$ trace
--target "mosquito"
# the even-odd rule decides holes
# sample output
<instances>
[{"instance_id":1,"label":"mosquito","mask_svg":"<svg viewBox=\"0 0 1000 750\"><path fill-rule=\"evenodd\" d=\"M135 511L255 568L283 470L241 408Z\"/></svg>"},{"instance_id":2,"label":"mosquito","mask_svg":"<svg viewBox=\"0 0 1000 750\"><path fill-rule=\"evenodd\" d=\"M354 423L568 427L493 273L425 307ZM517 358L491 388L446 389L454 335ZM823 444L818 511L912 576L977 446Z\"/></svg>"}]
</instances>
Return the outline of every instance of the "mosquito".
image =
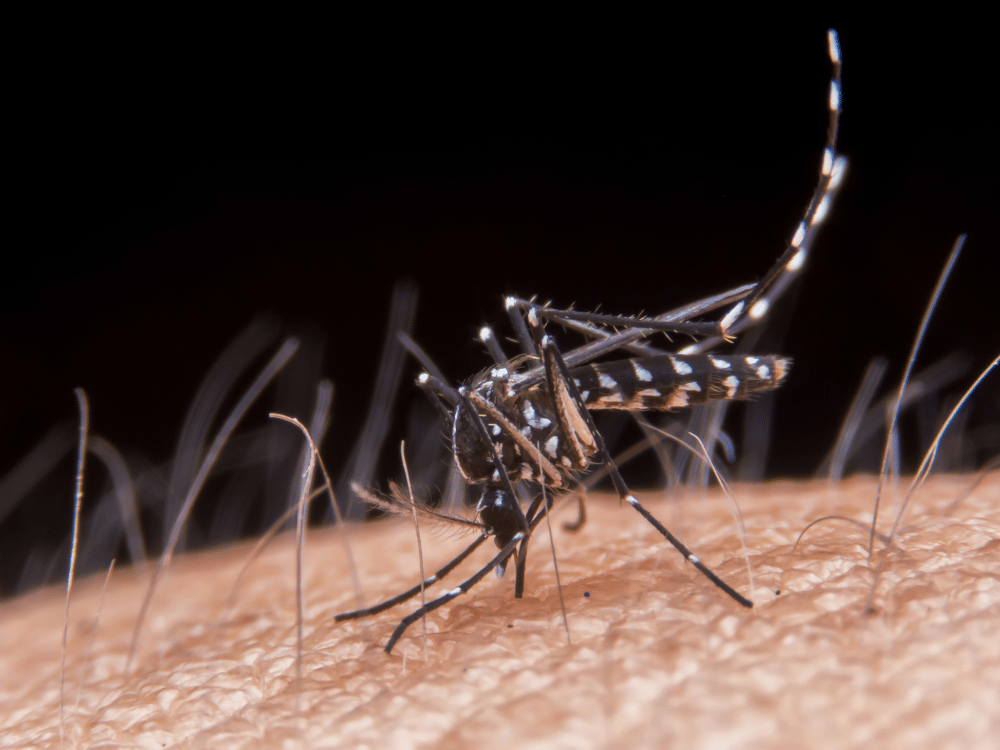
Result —
<instances>
[{"instance_id":1,"label":"mosquito","mask_svg":"<svg viewBox=\"0 0 1000 750\"><path fill-rule=\"evenodd\" d=\"M754 604L713 572L643 506L627 486L593 419L592 410L670 411L712 402L748 400L779 387L790 371L791 359L778 355L717 354L712 350L764 320L773 304L804 267L817 232L842 182L847 160L835 153L840 112L841 59L836 31L827 32L832 72L829 97L829 123L818 185L789 245L761 280L695 302L654 317L628 317L555 308L510 296L504 303L521 352L508 358L489 327L479 335L496 362L462 386L449 385L420 346L403 334L402 342L425 369L416 382L437 406L449 434L456 467L469 484L483 485L473 518L458 521L479 530L479 535L465 550L422 583L376 606L336 615L336 622L375 615L409 600L450 573L491 536L499 552L472 577L403 618L384 648L388 654L411 624L470 590L494 569L500 577L516 555L515 598L523 597L527 546L533 532L552 507L551 492L572 488L593 464L600 464L610 477L621 502L631 506L712 583L740 605L750 609ZM549 322L583 335L589 342L563 353L545 327ZM695 342L672 353L655 346L650 340L662 333L692 336ZM525 512L513 487L519 480L540 488ZM407 506L409 502L397 490L395 499L382 502L380 507ZM423 514L453 520L426 508ZM726 311L717 319L710 319L715 311ZM608 354L626 358L605 360Z\"/></svg>"}]
</instances>

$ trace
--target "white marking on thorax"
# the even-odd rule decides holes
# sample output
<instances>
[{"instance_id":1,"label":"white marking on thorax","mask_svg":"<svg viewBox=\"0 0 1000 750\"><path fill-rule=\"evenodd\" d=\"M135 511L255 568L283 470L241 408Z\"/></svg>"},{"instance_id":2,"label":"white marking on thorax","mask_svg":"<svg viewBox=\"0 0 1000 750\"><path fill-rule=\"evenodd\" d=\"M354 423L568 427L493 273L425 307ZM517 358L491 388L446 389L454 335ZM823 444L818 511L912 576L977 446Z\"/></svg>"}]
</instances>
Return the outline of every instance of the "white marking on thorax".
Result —
<instances>
[{"instance_id":1,"label":"white marking on thorax","mask_svg":"<svg viewBox=\"0 0 1000 750\"><path fill-rule=\"evenodd\" d=\"M559 443L559 439L557 435L553 435L545 442L544 447L546 453L554 458L557 456L557 451Z\"/></svg>"},{"instance_id":2,"label":"white marking on thorax","mask_svg":"<svg viewBox=\"0 0 1000 750\"><path fill-rule=\"evenodd\" d=\"M538 416L533 405L530 401L525 400L522 407L523 415L530 426L540 430L546 428L551 425L551 420L547 418Z\"/></svg>"}]
</instances>

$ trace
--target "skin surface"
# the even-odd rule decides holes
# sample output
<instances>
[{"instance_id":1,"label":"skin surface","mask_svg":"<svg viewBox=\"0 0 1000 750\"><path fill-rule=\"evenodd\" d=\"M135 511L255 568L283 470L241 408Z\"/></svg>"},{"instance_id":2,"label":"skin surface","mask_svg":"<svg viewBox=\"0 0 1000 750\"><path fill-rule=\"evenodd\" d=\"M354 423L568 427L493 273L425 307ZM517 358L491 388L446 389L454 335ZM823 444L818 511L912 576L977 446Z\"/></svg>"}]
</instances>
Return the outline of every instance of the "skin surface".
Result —
<instances>
[{"instance_id":1,"label":"skin surface","mask_svg":"<svg viewBox=\"0 0 1000 750\"><path fill-rule=\"evenodd\" d=\"M426 652L420 622L412 626L389 657L381 649L412 603L366 620L334 624L333 614L356 606L342 548L332 531L310 533L305 556L305 625L301 683L296 679L294 540L285 536L271 544L250 570L234 605L227 604L230 590L251 549L247 545L177 558L154 598L130 675L121 675L148 571L115 571L100 605L103 578L78 581L72 601L66 674L65 747L654 747L987 747L1000 733L1000 476L989 477L948 516L945 511L975 480L964 476L934 478L913 499L879 583L874 617L863 614L872 577L864 530L840 520L820 523L792 550L798 533L811 520L834 513L869 521L876 482L862 477L839 484L782 482L734 488L745 520L756 589L751 591L727 500L714 490L705 498L645 494L642 501L712 568L757 604L752 612L736 606L679 557L637 514L608 497L590 496L588 524L576 535L560 527L576 513L572 504L557 512L553 528L572 642L567 644L544 524L533 538L525 599L512 599L513 574L499 582L492 575L469 593L427 617ZM4 747L58 747L63 591L48 589L2 604L0 632L0 734ZM414 585L419 576L413 525L392 521L351 529L350 536L367 605ZM469 540L423 526L427 574L455 555ZM887 530L903 496L889 487L884 493L880 530ZM487 561L481 550L436 591L451 588Z\"/></svg>"}]
</instances>

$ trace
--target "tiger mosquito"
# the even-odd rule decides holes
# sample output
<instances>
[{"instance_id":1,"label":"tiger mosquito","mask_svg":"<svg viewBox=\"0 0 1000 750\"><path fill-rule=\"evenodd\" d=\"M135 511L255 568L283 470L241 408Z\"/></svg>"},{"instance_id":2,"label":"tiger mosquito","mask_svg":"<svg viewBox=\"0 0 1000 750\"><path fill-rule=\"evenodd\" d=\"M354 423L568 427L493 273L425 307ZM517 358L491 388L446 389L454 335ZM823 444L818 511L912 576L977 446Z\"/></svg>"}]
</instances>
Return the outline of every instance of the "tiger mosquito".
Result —
<instances>
[{"instance_id":1,"label":"tiger mosquito","mask_svg":"<svg viewBox=\"0 0 1000 750\"><path fill-rule=\"evenodd\" d=\"M592 463L600 463L608 473L621 501L630 505L707 578L743 608L754 604L713 572L645 508L629 490L589 412L597 410L669 411L714 401L746 400L779 387L789 372L791 359L777 355L723 355L711 351L765 319L771 306L803 268L821 222L826 216L842 181L847 160L835 152L840 113L841 63L837 33L830 29L827 37L832 68L829 97L829 122L818 186L788 246L759 283L745 285L651 318L618 316L558 309L510 296L504 301L522 353L508 359L489 327L479 334L496 362L463 385L452 388L418 345L403 334L402 342L426 370L416 381L437 406L450 433L451 448L457 468L468 483L483 485L474 520L459 521L479 529L480 534L465 550L422 583L376 606L335 615L338 622L377 614L413 598L451 572L491 536L500 551L472 577L401 620L384 648L388 654L411 624L470 590L494 569L500 577L516 553L515 598L523 597L527 544L533 532L552 507L551 491L573 487ZM549 321L593 340L563 354L544 327ZM650 338L659 333L690 335L696 341L674 353L651 346ZM542 488L524 512L512 484L522 479ZM613 352L625 352L630 358L607 361L596 360ZM702 317L727 307L725 314L715 321ZM397 491L397 499L383 506L407 504ZM455 520L424 508L424 514Z\"/></svg>"}]
</instances>

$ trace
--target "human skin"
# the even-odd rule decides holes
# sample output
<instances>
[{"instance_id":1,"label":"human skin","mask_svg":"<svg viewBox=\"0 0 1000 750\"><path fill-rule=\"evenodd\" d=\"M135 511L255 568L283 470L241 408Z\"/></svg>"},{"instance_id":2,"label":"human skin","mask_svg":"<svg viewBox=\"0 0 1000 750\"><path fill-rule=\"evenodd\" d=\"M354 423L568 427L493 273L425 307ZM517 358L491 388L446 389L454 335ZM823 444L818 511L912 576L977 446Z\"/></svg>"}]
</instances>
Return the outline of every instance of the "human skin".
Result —
<instances>
[{"instance_id":1,"label":"human skin","mask_svg":"<svg viewBox=\"0 0 1000 750\"><path fill-rule=\"evenodd\" d=\"M399 620L418 606L416 601L364 620L336 623L332 616L357 606L343 549L334 530L310 532L305 552L303 654L297 667L294 538L278 538L251 566L233 604L228 601L233 582L249 558L250 545L176 557L156 593L129 674L122 671L150 571L115 570L102 600L103 575L77 582L71 607L62 729L66 747L502 747L937 747L987 747L1000 733L1000 477L988 477L947 516L948 506L974 482L973 476L933 478L912 500L876 588L874 616L864 613L873 576L866 531L839 519L819 523L793 548L807 522L831 514L870 519L876 481L859 477L833 487L823 482L782 482L734 488L744 518L755 586L753 591L725 496L642 495L649 508L722 577L756 602L753 610L742 609L708 582L635 513L607 496L591 495L588 524L576 534L560 527L575 514L573 504L555 514L553 531L570 634L564 628L545 524L536 529L529 557L526 596L513 599L513 575L487 580L427 617L427 638L416 622L388 656L382 649ZM63 591L54 587L3 604L0 627L0 732L5 747L59 747L59 697ZM366 605L394 595L420 579L413 525L393 520L348 529ZM428 574L442 565L470 540L424 526L422 536ZM427 597L455 586L489 559L483 549ZM885 490L880 530L888 530L903 491Z\"/></svg>"}]
</instances>

